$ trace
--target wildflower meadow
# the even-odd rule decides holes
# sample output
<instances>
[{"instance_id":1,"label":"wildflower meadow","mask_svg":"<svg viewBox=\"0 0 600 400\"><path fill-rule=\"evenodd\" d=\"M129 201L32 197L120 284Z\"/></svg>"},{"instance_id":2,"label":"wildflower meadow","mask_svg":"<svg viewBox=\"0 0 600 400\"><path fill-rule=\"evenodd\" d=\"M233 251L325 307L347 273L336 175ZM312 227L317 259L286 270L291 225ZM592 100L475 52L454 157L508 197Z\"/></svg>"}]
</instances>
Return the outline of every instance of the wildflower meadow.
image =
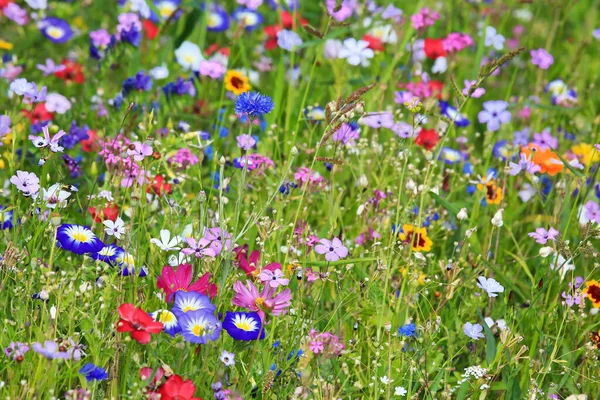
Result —
<instances>
[{"instance_id":1,"label":"wildflower meadow","mask_svg":"<svg viewBox=\"0 0 600 400\"><path fill-rule=\"evenodd\" d=\"M600 7L592 0L0 0L0 358L0 399L159 399L163 400L316 399L423 399L600 400L600 81Z\"/></svg>"}]
</instances>

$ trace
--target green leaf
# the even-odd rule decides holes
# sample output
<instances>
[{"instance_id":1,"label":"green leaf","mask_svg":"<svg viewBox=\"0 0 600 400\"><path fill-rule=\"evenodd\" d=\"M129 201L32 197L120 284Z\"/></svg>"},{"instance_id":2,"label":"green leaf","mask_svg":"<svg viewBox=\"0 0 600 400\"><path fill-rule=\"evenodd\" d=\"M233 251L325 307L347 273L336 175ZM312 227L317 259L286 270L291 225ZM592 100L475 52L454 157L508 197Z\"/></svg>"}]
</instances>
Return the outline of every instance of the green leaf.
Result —
<instances>
[{"instance_id":1,"label":"green leaf","mask_svg":"<svg viewBox=\"0 0 600 400\"><path fill-rule=\"evenodd\" d=\"M582 173L570 165L560 154L556 153L555 153L557 156L570 171L575 175L580 178L582 178L584 177Z\"/></svg>"},{"instance_id":2,"label":"green leaf","mask_svg":"<svg viewBox=\"0 0 600 400\"><path fill-rule=\"evenodd\" d=\"M190 36L194 29L198 21L201 17L201 11L197 9L193 9L186 18L183 30L176 39L174 43L174 48L177 49L186 39L186 38Z\"/></svg>"},{"instance_id":3,"label":"green leaf","mask_svg":"<svg viewBox=\"0 0 600 400\"><path fill-rule=\"evenodd\" d=\"M457 206L451 203L447 200L439 196L439 195L432 191L429 192L429 193L431 197L435 200L435 202L447 210L455 215L457 215L460 210Z\"/></svg>"},{"instance_id":4,"label":"green leaf","mask_svg":"<svg viewBox=\"0 0 600 400\"><path fill-rule=\"evenodd\" d=\"M487 325L482 315L480 310L478 308L477 312L483 326L486 339L486 361L489 367L492 365L495 359L496 355L496 344L494 336L491 330Z\"/></svg>"}]
</instances>

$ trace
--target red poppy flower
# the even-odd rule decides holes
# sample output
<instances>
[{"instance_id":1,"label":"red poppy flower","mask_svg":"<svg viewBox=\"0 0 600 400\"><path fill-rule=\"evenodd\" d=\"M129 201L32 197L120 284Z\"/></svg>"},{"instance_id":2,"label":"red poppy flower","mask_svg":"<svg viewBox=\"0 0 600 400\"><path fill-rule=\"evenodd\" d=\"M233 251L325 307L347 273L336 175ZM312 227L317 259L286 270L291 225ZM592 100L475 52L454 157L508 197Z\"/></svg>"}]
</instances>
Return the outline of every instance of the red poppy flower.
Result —
<instances>
[{"instance_id":1,"label":"red poppy flower","mask_svg":"<svg viewBox=\"0 0 600 400\"><path fill-rule=\"evenodd\" d=\"M13 0L0 0L0 9L6 8L5 7L9 4L13 2Z\"/></svg>"},{"instance_id":2,"label":"red poppy flower","mask_svg":"<svg viewBox=\"0 0 600 400\"><path fill-rule=\"evenodd\" d=\"M121 317L117 324L117 332L130 332L132 338L141 344L146 344L150 342L151 334L157 334L161 332L164 327L162 323L154 321L152 317L140 308L134 306L133 304L126 303L119 306L118 310Z\"/></svg>"},{"instance_id":3,"label":"red poppy flower","mask_svg":"<svg viewBox=\"0 0 600 400\"><path fill-rule=\"evenodd\" d=\"M83 67L79 64L73 61L66 59L61 62L61 65L65 66L65 68L59 72L55 72L55 76L63 80L68 83L73 82L80 84L84 83L85 79L83 73Z\"/></svg>"},{"instance_id":4,"label":"red poppy flower","mask_svg":"<svg viewBox=\"0 0 600 400\"><path fill-rule=\"evenodd\" d=\"M427 85L429 89L431 92L431 96L435 97L439 99L442 99L444 84L443 82L439 81L428 81Z\"/></svg>"},{"instance_id":5,"label":"red poppy flower","mask_svg":"<svg viewBox=\"0 0 600 400\"><path fill-rule=\"evenodd\" d=\"M207 56L211 56L214 53L218 52L227 57L230 55L230 51L228 47L219 48L218 44L213 44L208 47L206 51L205 51Z\"/></svg>"},{"instance_id":6,"label":"red poppy flower","mask_svg":"<svg viewBox=\"0 0 600 400\"><path fill-rule=\"evenodd\" d=\"M99 150L100 146L98 142L98 137L97 133L93 130L88 130L87 135L88 133L88 139L83 140L80 142L82 147L83 151L88 152L94 151L95 152Z\"/></svg>"},{"instance_id":7,"label":"red poppy flower","mask_svg":"<svg viewBox=\"0 0 600 400\"><path fill-rule=\"evenodd\" d=\"M156 175L153 180L151 184L146 189L147 193L153 193L159 196L164 192L168 194L172 194L172 185L164 182L166 181L162 175Z\"/></svg>"},{"instance_id":8,"label":"red poppy flower","mask_svg":"<svg viewBox=\"0 0 600 400\"><path fill-rule=\"evenodd\" d=\"M365 34L362 39L368 43L369 43L368 48L372 49L374 51L382 51L384 50L384 46L382 42L379 38L366 34Z\"/></svg>"},{"instance_id":9,"label":"red poppy flower","mask_svg":"<svg viewBox=\"0 0 600 400\"><path fill-rule=\"evenodd\" d=\"M439 57L443 57L447 54L443 46L443 39L436 39L426 38L424 41L424 51L426 56L431 59L436 59Z\"/></svg>"},{"instance_id":10,"label":"red poppy flower","mask_svg":"<svg viewBox=\"0 0 600 400\"><path fill-rule=\"evenodd\" d=\"M28 118L31 122L33 124L37 122L49 121L54 119L54 114L50 112L46 109L45 103L38 103L32 112L26 110L22 110L23 115Z\"/></svg>"},{"instance_id":11,"label":"red poppy flower","mask_svg":"<svg viewBox=\"0 0 600 400\"><path fill-rule=\"evenodd\" d=\"M292 29L293 27L294 18L298 19L300 23L301 26L305 26L307 24L307 20L301 17L300 17L298 13L293 14L287 11L283 11L281 14L281 18L283 26L286 29Z\"/></svg>"},{"instance_id":12,"label":"red poppy flower","mask_svg":"<svg viewBox=\"0 0 600 400\"><path fill-rule=\"evenodd\" d=\"M218 289L215 284L210 283L210 273L206 273L193 283L191 283L193 273L191 264L180 264L175 271L171 266L164 266L157 280L157 287L164 291L167 301L170 301L176 292L180 290L187 292L197 292L213 298L217 295Z\"/></svg>"},{"instance_id":13,"label":"red poppy flower","mask_svg":"<svg viewBox=\"0 0 600 400\"><path fill-rule=\"evenodd\" d=\"M440 139L436 131L432 129L422 129L418 135L415 139L415 143L420 146L424 147L425 149L430 150L434 148Z\"/></svg>"},{"instance_id":14,"label":"red poppy flower","mask_svg":"<svg viewBox=\"0 0 600 400\"><path fill-rule=\"evenodd\" d=\"M195 386L191 380L184 380L178 375L171 375L164 384L160 387L158 391L161 395L161 400L202 400L199 398L194 396L196 390Z\"/></svg>"},{"instance_id":15,"label":"red poppy flower","mask_svg":"<svg viewBox=\"0 0 600 400\"><path fill-rule=\"evenodd\" d=\"M100 223L105 220L110 220L114 222L117 219L119 212L118 206L115 204L109 204L102 210L102 214L100 215L95 207L88 207L88 211L92 216L95 222Z\"/></svg>"},{"instance_id":16,"label":"red poppy flower","mask_svg":"<svg viewBox=\"0 0 600 400\"><path fill-rule=\"evenodd\" d=\"M264 31L267 37L267 39L265 43L265 49L270 50L274 50L277 46L277 34L280 30L281 32L281 27L278 25L269 25L264 28Z\"/></svg>"},{"instance_id":17,"label":"red poppy flower","mask_svg":"<svg viewBox=\"0 0 600 400\"><path fill-rule=\"evenodd\" d=\"M147 19L143 21L143 30L146 37L151 40L155 39L157 35L159 30L157 25L156 25L151 21Z\"/></svg>"}]
</instances>

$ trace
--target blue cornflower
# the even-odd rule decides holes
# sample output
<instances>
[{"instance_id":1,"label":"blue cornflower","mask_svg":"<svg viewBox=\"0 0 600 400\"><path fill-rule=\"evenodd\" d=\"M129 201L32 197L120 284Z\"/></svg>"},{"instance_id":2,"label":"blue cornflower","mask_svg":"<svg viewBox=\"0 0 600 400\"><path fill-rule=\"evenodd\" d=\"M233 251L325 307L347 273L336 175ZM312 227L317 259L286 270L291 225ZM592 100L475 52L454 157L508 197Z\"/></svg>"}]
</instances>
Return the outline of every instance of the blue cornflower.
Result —
<instances>
[{"instance_id":1,"label":"blue cornflower","mask_svg":"<svg viewBox=\"0 0 600 400\"><path fill-rule=\"evenodd\" d=\"M410 323L403 326L398 329L398 333L400 336L409 337L416 337L417 335L417 331L416 326L414 323Z\"/></svg>"},{"instance_id":2,"label":"blue cornflower","mask_svg":"<svg viewBox=\"0 0 600 400\"><path fill-rule=\"evenodd\" d=\"M60 144L68 149L74 148L73 147L83 140L89 139L88 130L89 132L89 126L85 125L78 127L74 120L73 121L68 135L63 136L60 140Z\"/></svg>"},{"instance_id":3,"label":"blue cornflower","mask_svg":"<svg viewBox=\"0 0 600 400\"><path fill-rule=\"evenodd\" d=\"M84 375L88 382L96 380L104 380L108 379L108 375L106 371L102 368L90 363L86 363L79 371L80 374Z\"/></svg>"},{"instance_id":4,"label":"blue cornflower","mask_svg":"<svg viewBox=\"0 0 600 400\"><path fill-rule=\"evenodd\" d=\"M235 100L235 114L244 114L256 116L267 114L273 110L274 104L270 97L256 92L244 92Z\"/></svg>"}]
</instances>

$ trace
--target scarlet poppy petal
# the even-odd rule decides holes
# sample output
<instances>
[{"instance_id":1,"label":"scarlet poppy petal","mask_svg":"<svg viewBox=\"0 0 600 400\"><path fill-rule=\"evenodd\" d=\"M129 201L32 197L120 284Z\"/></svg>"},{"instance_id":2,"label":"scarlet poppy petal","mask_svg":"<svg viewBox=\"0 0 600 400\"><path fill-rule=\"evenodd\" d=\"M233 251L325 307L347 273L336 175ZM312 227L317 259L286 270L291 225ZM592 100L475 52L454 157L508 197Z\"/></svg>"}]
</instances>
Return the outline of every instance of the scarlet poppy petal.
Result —
<instances>
[{"instance_id":1,"label":"scarlet poppy petal","mask_svg":"<svg viewBox=\"0 0 600 400\"><path fill-rule=\"evenodd\" d=\"M123 319L127 321L131 321L134 320L134 319L137 309L133 304L127 303L123 303L125 304L120 305L118 310L120 315Z\"/></svg>"},{"instance_id":2,"label":"scarlet poppy petal","mask_svg":"<svg viewBox=\"0 0 600 400\"><path fill-rule=\"evenodd\" d=\"M139 343L142 344L146 344L150 342L151 337L150 333L147 332L142 330L136 330L131 333L131 337Z\"/></svg>"}]
</instances>

